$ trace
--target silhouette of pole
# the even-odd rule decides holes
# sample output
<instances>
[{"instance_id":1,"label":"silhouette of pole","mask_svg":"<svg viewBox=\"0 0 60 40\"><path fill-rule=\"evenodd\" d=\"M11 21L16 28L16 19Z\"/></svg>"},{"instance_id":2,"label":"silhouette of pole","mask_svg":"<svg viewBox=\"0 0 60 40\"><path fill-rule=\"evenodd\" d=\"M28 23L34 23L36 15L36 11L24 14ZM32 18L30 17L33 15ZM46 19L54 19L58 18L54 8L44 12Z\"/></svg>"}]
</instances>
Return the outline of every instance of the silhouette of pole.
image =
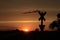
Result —
<instances>
[{"instance_id":1,"label":"silhouette of pole","mask_svg":"<svg viewBox=\"0 0 60 40\"><path fill-rule=\"evenodd\" d=\"M39 26L42 32L43 30L44 32L44 30L45 24L44 26L43 21L45 21L44 15L45 17L46 12L42 12L42 14L39 10L38 12L40 16L39 21L41 21L41 25L39 25Z\"/></svg>"},{"instance_id":2,"label":"silhouette of pole","mask_svg":"<svg viewBox=\"0 0 60 40\"><path fill-rule=\"evenodd\" d=\"M34 10L36 11L26 12L23 14L30 13L36 13L37 12L40 16L39 21L41 21L41 25L39 25L39 26L42 32L44 29L45 25L43 25L43 21L45 21L44 15L45 17L46 13L47 12L41 12L38 10Z\"/></svg>"}]
</instances>

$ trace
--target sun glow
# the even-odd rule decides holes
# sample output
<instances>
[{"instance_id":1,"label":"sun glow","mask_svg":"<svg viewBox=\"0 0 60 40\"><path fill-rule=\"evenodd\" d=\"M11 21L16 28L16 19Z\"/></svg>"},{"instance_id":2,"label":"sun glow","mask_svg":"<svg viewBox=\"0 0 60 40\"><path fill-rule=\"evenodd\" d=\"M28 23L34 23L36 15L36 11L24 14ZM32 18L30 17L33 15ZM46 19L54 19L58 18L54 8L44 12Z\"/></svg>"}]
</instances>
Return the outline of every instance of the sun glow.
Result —
<instances>
[{"instance_id":1,"label":"sun glow","mask_svg":"<svg viewBox=\"0 0 60 40\"><path fill-rule=\"evenodd\" d=\"M30 31L28 29L24 29L25 33L26 32Z\"/></svg>"}]
</instances>

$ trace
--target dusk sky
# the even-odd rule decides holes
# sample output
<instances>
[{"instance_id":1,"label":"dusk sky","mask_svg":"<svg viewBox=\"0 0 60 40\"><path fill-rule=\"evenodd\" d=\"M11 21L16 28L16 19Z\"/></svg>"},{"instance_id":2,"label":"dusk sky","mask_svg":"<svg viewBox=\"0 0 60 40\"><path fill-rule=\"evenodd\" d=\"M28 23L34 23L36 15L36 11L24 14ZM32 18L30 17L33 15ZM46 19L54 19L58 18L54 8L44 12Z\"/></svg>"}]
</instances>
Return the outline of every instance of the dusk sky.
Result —
<instances>
[{"instance_id":1,"label":"dusk sky","mask_svg":"<svg viewBox=\"0 0 60 40\"><path fill-rule=\"evenodd\" d=\"M46 25L45 30L49 30L49 24L56 19L56 14L60 12L60 0L0 0L0 30L4 30L17 29L18 28L19 29L28 28L29 30L33 30L37 28L38 28L39 24L40 24L38 20L39 16L40 15L36 13L26 14L22 14L25 12L32 11L37 9L42 11L46 11L47 13L45 17L46 18L45 25ZM6 26L8 27L5 27Z\"/></svg>"}]
</instances>

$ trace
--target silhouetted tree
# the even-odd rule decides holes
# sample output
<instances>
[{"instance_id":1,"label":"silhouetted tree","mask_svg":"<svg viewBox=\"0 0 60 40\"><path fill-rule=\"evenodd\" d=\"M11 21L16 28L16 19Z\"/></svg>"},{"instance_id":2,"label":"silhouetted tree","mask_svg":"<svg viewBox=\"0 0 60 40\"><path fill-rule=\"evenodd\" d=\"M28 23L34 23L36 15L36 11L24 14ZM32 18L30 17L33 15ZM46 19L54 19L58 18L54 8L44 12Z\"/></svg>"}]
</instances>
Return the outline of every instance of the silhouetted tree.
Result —
<instances>
[{"instance_id":1,"label":"silhouetted tree","mask_svg":"<svg viewBox=\"0 0 60 40\"><path fill-rule=\"evenodd\" d=\"M60 13L58 13L57 16L57 20L53 21L50 25L49 27L52 29L54 29L56 27L59 32L60 30Z\"/></svg>"}]
</instances>

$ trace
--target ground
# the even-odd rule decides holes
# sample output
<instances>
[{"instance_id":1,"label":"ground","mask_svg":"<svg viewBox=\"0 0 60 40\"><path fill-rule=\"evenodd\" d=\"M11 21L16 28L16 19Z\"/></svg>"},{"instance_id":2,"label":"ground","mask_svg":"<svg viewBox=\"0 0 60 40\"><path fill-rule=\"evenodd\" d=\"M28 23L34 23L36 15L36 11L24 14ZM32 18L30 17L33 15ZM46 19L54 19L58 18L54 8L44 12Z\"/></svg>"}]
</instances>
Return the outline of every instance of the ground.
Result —
<instances>
[{"instance_id":1,"label":"ground","mask_svg":"<svg viewBox=\"0 0 60 40\"><path fill-rule=\"evenodd\" d=\"M47 40L52 39L50 40L55 39L57 39L58 36L60 36L60 32L58 31L53 31L55 32L49 31L40 32L38 31L32 31L28 33L23 32L23 31L16 30L13 30L9 31L0 31L0 40L43 40L43 39Z\"/></svg>"}]
</instances>

